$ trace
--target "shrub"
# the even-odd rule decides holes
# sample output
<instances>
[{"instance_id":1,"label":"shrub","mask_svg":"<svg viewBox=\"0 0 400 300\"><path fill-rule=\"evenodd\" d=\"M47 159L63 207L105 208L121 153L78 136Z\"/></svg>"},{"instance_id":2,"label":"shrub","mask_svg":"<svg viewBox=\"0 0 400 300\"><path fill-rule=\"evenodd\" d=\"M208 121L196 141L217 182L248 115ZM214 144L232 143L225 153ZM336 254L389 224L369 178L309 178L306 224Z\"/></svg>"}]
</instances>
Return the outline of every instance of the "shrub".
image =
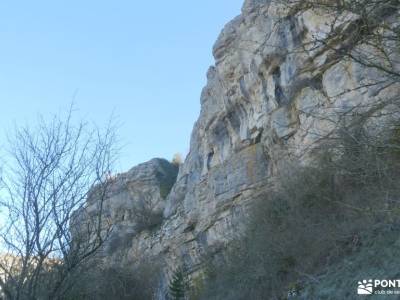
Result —
<instances>
[{"instance_id":1,"label":"shrub","mask_svg":"<svg viewBox=\"0 0 400 300\"><path fill-rule=\"evenodd\" d=\"M136 202L132 211L133 216L135 221L135 229L137 233L147 230L151 231L156 229L162 224L163 220L163 214L161 210L154 201L151 195L147 195L143 194L140 200Z\"/></svg>"},{"instance_id":2,"label":"shrub","mask_svg":"<svg viewBox=\"0 0 400 300\"><path fill-rule=\"evenodd\" d=\"M135 228L137 232L141 232L145 230L149 230L150 231L154 230L160 226L162 224L163 220L163 215L162 211L156 210L153 208L148 207L144 205L137 205L134 210L135 222L136 223Z\"/></svg>"},{"instance_id":3,"label":"shrub","mask_svg":"<svg viewBox=\"0 0 400 300\"><path fill-rule=\"evenodd\" d=\"M183 160L184 162L182 155L179 153L175 153L171 161L172 164L178 167L183 164Z\"/></svg>"},{"instance_id":4,"label":"shrub","mask_svg":"<svg viewBox=\"0 0 400 300\"><path fill-rule=\"evenodd\" d=\"M78 278L75 278L74 283L68 291L64 295L64 300L106 300L110 299L131 300L148 300L155 299L156 292L159 281L160 267L158 263L143 262L138 266L130 266L122 267L106 265L100 261L92 261L90 271L86 271L82 269L80 274L77 274Z\"/></svg>"},{"instance_id":5,"label":"shrub","mask_svg":"<svg viewBox=\"0 0 400 300\"><path fill-rule=\"evenodd\" d=\"M217 257L209 264L205 290L202 299L284 299L287 295L300 293L303 285L308 281L316 281L322 270L342 257L359 250L367 236L391 228L397 228L399 224L398 212L400 208L398 201L400 190L399 182L400 161L393 150L398 148L400 143L389 137L390 145L385 134L369 135L360 128L351 130L340 130L333 143L329 140L315 151L315 161L308 166L290 165L281 172L276 189L254 201L245 233L232 242L223 255Z\"/></svg>"}]
</instances>

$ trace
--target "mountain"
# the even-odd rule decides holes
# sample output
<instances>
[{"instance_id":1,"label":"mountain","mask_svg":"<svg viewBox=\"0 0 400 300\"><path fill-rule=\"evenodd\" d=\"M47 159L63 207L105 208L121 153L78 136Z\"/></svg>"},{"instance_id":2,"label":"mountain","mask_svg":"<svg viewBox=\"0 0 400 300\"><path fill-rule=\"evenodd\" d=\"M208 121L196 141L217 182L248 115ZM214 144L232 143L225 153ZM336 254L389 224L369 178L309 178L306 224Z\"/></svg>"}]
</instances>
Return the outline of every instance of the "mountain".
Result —
<instances>
[{"instance_id":1,"label":"mountain","mask_svg":"<svg viewBox=\"0 0 400 300\"><path fill-rule=\"evenodd\" d=\"M207 72L208 81L201 94L201 112L192 132L189 155L179 167L161 159L151 160L111 179L111 192L105 203L104 213L113 229L101 255L108 264L125 266L143 261L162 260L159 298L164 299L170 279L178 268L185 267L189 282L195 282L204 273L204 257L214 256L224 251L232 239L246 230L248 210L252 202L275 189L277 176L292 162L305 165L313 161L313 150L341 124L351 121L358 111L366 112L366 107L390 101L400 93L397 77L373 65L369 65L347 54L370 50L377 58L382 57L363 40L354 35L362 19L361 15L344 10L336 14L321 7L302 6L301 1L289 6L270 0L245 0L242 13L225 26L213 48L215 63ZM382 24L397 24L398 10L386 10L383 4L374 17L379 21L372 32ZM95 214L97 209L95 193L88 201L87 209ZM141 209L150 212L140 226L136 211ZM390 107L384 105L379 107L379 112L392 111ZM373 123L382 123L386 118L383 113ZM399 65L393 64L393 68L397 73ZM145 223L154 216L153 222Z\"/></svg>"}]
</instances>

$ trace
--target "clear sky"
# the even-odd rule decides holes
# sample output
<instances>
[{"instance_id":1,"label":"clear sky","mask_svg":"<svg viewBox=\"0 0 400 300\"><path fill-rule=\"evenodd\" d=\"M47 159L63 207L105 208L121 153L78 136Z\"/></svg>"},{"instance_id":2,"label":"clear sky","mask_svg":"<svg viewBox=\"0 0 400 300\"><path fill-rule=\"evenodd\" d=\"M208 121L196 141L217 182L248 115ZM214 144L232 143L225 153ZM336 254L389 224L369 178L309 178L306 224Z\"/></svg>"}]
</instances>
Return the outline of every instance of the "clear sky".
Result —
<instances>
[{"instance_id":1,"label":"clear sky","mask_svg":"<svg viewBox=\"0 0 400 300\"><path fill-rule=\"evenodd\" d=\"M46 116L65 110L70 104L73 98L80 116L101 125L106 122L113 111L121 125L118 134L124 146L118 168L124 170L154 157L164 157L170 160L175 152L187 153L192 126L198 116L201 89L205 84L207 67L213 63L211 48L224 24L240 13L243 0L212 0L190 1L186 0L152 1L117 0L68 0L24 1L0 1L0 144L4 145L6 132L16 124L33 123L38 114Z\"/></svg>"}]
</instances>

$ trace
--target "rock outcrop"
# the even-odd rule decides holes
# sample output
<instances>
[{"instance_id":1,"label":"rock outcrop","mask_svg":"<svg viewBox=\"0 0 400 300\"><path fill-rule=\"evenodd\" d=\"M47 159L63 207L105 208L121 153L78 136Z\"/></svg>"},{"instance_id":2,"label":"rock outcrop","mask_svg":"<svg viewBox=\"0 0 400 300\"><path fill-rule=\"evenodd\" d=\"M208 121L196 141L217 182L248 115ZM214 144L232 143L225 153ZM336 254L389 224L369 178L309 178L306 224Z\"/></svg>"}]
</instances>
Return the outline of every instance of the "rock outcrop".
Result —
<instances>
[{"instance_id":1,"label":"rock outcrop","mask_svg":"<svg viewBox=\"0 0 400 300\"><path fill-rule=\"evenodd\" d=\"M208 82L201 95L201 114L193 129L189 153L185 161L180 167L176 182L165 200L160 193L160 178L172 168L166 162L155 160L137 167L115 179L113 193L107 202L107 210L117 229L117 234L107 246L110 262L134 261L162 255L166 262L166 273L184 264L194 276L201 267L201 257L206 253L218 251L242 228L246 205L269 189L275 175L285 161L302 157L319 138L330 132L337 121L338 112L344 111L361 103L369 103L375 96L388 97L399 90L395 85L382 92L379 85L367 88L359 87L360 83L377 80L383 76L373 69L368 69L349 60L342 60L332 54L330 49L313 50L312 45L315 35L326 35L326 16L310 10L294 14L270 0L246 0L241 14L224 27L214 47L215 65L208 70L207 76ZM163 210L163 218L161 226L153 230L135 232L135 220L129 213L132 206L141 197L150 197L158 208Z\"/></svg>"},{"instance_id":2,"label":"rock outcrop","mask_svg":"<svg viewBox=\"0 0 400 300\"><path fill-rule=\"evenodd\" d=\"M111 264L123 262L128 250L132 247L132 241L143 231L144 227L156 227L162 223L162 214L165 207L165 200L176 180L178 172L178 166L163 159L156 158L135 167L125 173L107 177L107 188L102 190L107 193L103 198L101 210L103 221L107 227L112 229L102 250L102 254ZM85 212L89 216L98 214L99 208L99 193L95 187L89 194ZM155 220L148 220L153 217Z\"/></svg>"}]
</instances>

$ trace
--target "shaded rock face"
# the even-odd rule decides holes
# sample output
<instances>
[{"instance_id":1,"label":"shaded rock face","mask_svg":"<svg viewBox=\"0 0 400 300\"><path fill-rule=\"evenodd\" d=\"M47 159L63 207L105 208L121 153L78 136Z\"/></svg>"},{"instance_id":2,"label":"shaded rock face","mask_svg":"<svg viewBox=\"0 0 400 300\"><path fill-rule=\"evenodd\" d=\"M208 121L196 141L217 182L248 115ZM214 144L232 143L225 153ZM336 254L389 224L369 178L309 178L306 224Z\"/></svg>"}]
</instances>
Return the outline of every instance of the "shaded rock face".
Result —
<instances>
[{"instance_id":1,"label":"shaded rock face","mask_svg":"<svg viewBox=\"0 0 400 300\"><path fill-rule=\"evenodd\" d=\"M132 245L133 238L138 235L138 220L136 212L138 209L144 206L154 214L158 214L162 215L165 205L165 199L176 180L179 167L165 160L156 158L148 162L139 165L133 168L129 172L108 177L107 194L103 203L103 218L112 229L111 233L104 246L103 255L113 261L121 261L121 256L125 255ZM89 196L86 211L89 215L95 214L99 211L98 202L95 189Z\"/></svg>"},{"instance_id":2,"label":"shaded rock face","mask_svg":"<svg viewBox=\"0 0 400 300\"><path fill-rule=\"evenodd\" d=\"M166 261L166 274L183 264L194 276L201 267L202 254L218 251L237 233L243 229L244 219L247 204L269 189L275 175L285 161L299 157L322 136L330 132L337 121L337 113L363 103L368 103L378 96L383 98L400 91L395 85L381 94L379 84L371 88L357 88L360 83L379 78L382 74L349 61L333 59L328 50L316 52L311 48L298 51L299 47L313 40L314 35L324 35L327 30L324 17L310 10L294 15L269 0L246 0L241 14L224 27L213 49L216 64L207 71L208 82L201 94L201 112L192 132L190 152L180 170L175 184L164 201L160 195L160 185L157 172L166 167L157 160L138 166L127 173L117 177L113 194L107 202L107 209L112 219L119 226L117 232L125 236L121 242L109 247L108 254L120 261L135 261L159 255ZM156 230L138 233L133 231L135 220L128 214L132 204L144 194L148 194L163 212L164 218L162 225ZM355 89L345 94L340 91Z\"/></svg>"}]
</instances>

